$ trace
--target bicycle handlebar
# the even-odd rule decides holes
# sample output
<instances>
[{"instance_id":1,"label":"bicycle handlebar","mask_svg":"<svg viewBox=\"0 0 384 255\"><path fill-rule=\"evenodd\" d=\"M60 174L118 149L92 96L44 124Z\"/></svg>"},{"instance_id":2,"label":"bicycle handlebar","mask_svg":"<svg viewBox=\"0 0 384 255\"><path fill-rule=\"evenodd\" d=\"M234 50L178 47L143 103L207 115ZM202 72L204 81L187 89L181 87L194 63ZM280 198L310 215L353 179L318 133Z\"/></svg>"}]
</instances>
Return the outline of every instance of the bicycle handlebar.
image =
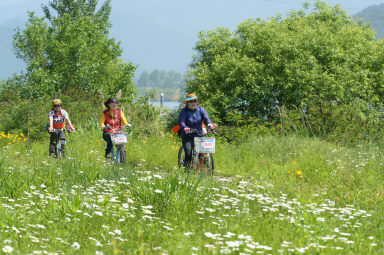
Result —
<instances>
[{"instance_id":1,"label":"bicycle handlebar","mask_svg":"<svg viewBox=\"0 0 384 255\"><path fill-rule=\"evenodd\" d=\"M121 129L131 128L131 124L128 124L124 126L121 126L120 130ZM107 128L113 130L113 128L108 124L106 124L105 127L106 130Z\"/></svg>"},{"instance_id":2,"label":"bicycle handlebar","mask_svg":"<svg viewBox=\"0 0 384 255\"><path fill-rule=\"evenodd\" d=\"M199 136L204 136L205 134L200 132L197 130L193 128L189 128L191 129L186 133L189 134L197 134ZM210 133L214 133L215 135L219 134L217 132L208 128L207 130L207 134Z\"/></svg>"},{"instance_id":3,"label":"bicycle handlebar","mask_svg":"<svg viewBox=\"0 0 384 255\"><path fill-rule=\"evenodd\" d=\"M50 132L56 132L67 131L69 133L77 131L75 130L77 129L73 130L69 128L61 129L55 129L55 128Z\"/></svg>"}]
</instances>

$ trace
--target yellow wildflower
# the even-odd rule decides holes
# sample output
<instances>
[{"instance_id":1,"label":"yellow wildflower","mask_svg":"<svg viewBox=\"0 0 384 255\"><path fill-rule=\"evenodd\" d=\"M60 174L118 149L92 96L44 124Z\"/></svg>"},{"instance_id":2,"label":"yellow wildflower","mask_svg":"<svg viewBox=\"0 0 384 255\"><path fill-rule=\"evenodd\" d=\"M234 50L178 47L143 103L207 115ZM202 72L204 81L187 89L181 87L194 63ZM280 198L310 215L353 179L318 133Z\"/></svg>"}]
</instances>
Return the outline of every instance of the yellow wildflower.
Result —
<instances>
[{"instance_id":1,"label":"yellow wildflower","mask_svg":"<svg viewBox=\"0 0 384 255\"><path fill-rule=\"evenodd\" d=\"M303 173L299 170L298 169L296 173L299 175L301 175Z\"/></svg>"},{"instance_id":2,"label":"yellow wildflower","mask_svg":"<svg viewBox=\"0 0 384 255\"><path fill-rule=\"evenodd\" d=\"M292 164L295 165L296 165L296 161L293 161Z\"/></svg>"},{"instance_id":3,"label":"yellow wildflower","mask_svg":"<svg viewBox=\"0 0 384 255\"><path fill-rule=\"evenodd\" d=\"M20 133L20 137L24 137L24 134L22 133Z\"/></svg>"}]
</instances>

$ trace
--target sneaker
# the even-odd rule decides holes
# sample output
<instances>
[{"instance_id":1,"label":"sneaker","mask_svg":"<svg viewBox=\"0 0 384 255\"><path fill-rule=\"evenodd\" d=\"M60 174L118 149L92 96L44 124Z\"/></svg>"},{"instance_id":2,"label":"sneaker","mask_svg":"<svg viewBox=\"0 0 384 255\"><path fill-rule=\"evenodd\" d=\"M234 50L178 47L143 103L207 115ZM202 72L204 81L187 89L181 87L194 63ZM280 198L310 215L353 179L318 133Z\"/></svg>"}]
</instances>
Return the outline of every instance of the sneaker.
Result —
<instances>
[{"instance_id":1,"label":"sneaker","mask_svg":"<svg viewBox=\"0 0 384 255\"><path fill-rule=\"evenodd\" d=\"M111 153L107 153L109 154L105 154L105 158L112 158Z\"/></svg>"}]
</instances>

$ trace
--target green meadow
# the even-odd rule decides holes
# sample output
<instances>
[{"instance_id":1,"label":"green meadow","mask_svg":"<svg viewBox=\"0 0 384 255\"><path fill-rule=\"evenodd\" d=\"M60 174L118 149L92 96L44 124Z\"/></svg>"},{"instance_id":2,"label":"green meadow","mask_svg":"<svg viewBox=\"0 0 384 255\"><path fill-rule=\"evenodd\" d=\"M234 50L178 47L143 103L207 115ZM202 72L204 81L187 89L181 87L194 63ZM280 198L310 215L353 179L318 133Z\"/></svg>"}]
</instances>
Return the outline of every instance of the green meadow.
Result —
<instances>
[{"instance_id":1,"label":"green meadow","mask_svg":"<svg viewBox=\"0 0 384 255\"><path fill-rule=\"evenodd\" d=\"M0 139L0 232L1 252L17 254L299 254L383 254L384 235L383 214L384 207L383 170L384 156L379 145L368 144L347 148L318 139L293 136L252 136L241 142L229 144L218 136L215 157L215 172L213 176L198 172L187 174L177 168L177 151L180 145L180 139L169 133L160 133L154 136L143 138L130 137L127 146L127 165L114 165L103 158L105 143L101 138L100 131L94 129L87 131L81 129L67 137L69 153L66 159L48 158L48 137L42 142L32 142L30 152L27 141L3 134Z\"/></svg>"}]
</instances>

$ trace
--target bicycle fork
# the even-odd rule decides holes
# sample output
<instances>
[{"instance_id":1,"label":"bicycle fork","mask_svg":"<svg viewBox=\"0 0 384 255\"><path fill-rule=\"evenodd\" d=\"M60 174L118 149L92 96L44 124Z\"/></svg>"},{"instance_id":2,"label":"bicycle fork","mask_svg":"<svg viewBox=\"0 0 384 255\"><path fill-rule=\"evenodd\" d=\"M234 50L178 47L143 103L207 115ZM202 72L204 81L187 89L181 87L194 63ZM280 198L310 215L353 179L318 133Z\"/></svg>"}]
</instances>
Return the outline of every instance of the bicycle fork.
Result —
<instances>
[{"instance_id":1,"label":"bicycle fork","mask_svg":"<svg viewBox=\"0 0 384 255\"><path fill-rule=\"evenodd\" d=\"M119 156L120 158L119 152L119 148L118 150L117 146L113 146L112 149L111 153L113 162L115 163L119 163Z\"/></svg>"}]
</instances>

